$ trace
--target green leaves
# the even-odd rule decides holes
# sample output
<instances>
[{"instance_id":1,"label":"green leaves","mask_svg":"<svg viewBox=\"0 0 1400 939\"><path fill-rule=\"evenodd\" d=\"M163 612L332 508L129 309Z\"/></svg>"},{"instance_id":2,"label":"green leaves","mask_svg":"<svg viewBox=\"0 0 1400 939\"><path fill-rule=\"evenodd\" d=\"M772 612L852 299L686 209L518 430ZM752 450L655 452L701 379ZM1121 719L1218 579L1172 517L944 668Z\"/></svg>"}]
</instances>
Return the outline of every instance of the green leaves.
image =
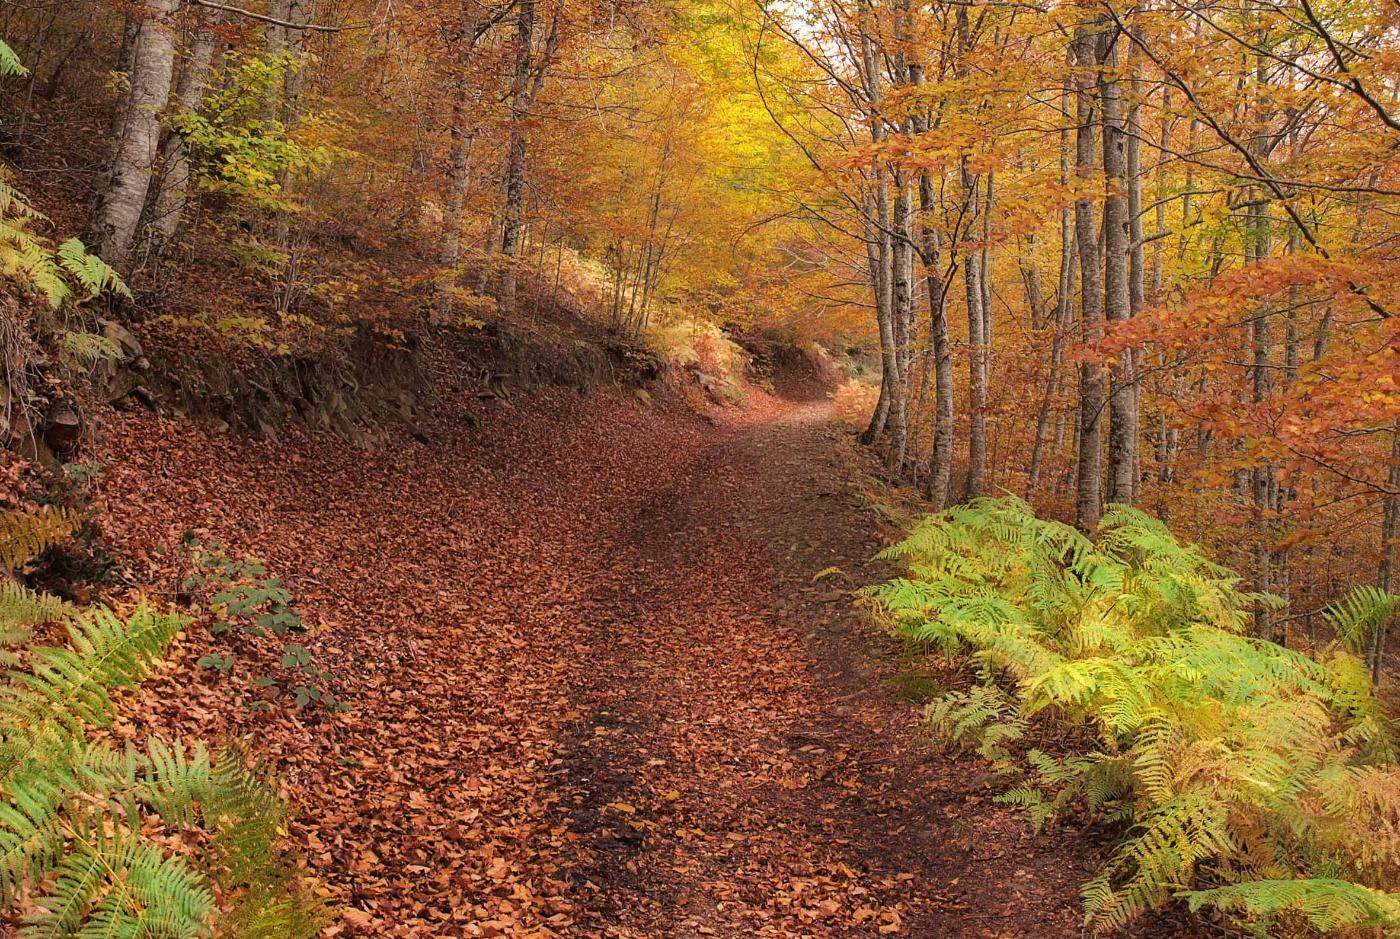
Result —
<instances>
[{"instance_id":1,"label":"green leaves","mask_svg":"<svg viewBox=\"0 0 1400 939\"><path fill-rule=\"evenodd\" d=\"M289 212L296 208L282 192L285 178L311 176L330 166L338 151L323 144L303 143L307 128L324 128L332 123L327 115L308 112L299 119L303 134L293 134L281 121L267 118L265 102L276 98L288 71L302 66L295 55L260 56L231 54L222 79L194 111L179 112L170 119L171 127L184 137L194 176L204 189L234 194L260 207Z\"/></svg>"},{"instance_id":2,"label":"green leaves","mask_svg":"<svg viewBox=\"0 0 1400 939\"><path fill-rule=\"evenodd\" d=\"M201 667L219 671L227 674L231 671L235 663L235 657L230 654L207 654L197 658L196 663Z\"/></svg>"},{"instance_id":3,"label":"green leaves","mask_svg":"<svg viewBox=\"0 0 1400 939\"><path fill-rule=\"evenodd\" d=\"M0 41L0 75L15 77L20 77L28 74L28 70L22 63L9 45Z\"/></svg>"},{"instance_id":4,"label":"green leaves","mask_svg":"<svg viewBox=\"0 0 1400 939\"><path fill-rule=\"evenodd\" d=\"M104 608L80 610L28 591L14 594L5 609L16 629L61 616L68 624L66 644L29 648L0 685L0 918L19 925L19 939L68 939L75 936L192 939L241 934L251 923L264 936L312 939L325 923L323 903L303 896L296 874L277 849L284 811L274 791L238 746L215 757L202 745L148 739L145 752L128 743L122 750L88 739L92 730L110 724L114 716L113 690L140 684L187 621L141 604L124 617ZM9 517L9 558L18 562L62 534L67 518ZM24 910L12 909L23 896Z\"/></svg>"},{"instance_id":5,"label":"green leaves","mask_svg":"<svg viewBox=\"0 0 1400 939\"><path fill-rule=\"evenodd\" d=\"M1354 588L1323 611L1323 615L1341 642L1355 654L1364 655L1370 647L1375 635L1395 614L1400 607L1400 597L1370 585L1363 585Z\"/></svg>"},{"instance_id":6,"label":"green leaves","mask_svg":"<svg viewBox=\"0 0 1400 939\"><path fill-rule=\"evenodd\" d=\"M117 272L98 256L89 252L83 242L76 238L70 238L57 248L57 257L61 265L82 289L86 300L106 292L112 292L130 299L132 294Z\"/></svg>"},{"instance_id":7,"label":"green leaves","mask_svg":"<svg viewBox=\"0 0 1400 939\"><path fill-rule=\"evenodd\" d=\"M1363 649L1400 600L1370 588L1359 588L1328 609L1326 616L1344 642L1321 660L1242 634L1250 606L1277 599L1240 590L1238 576L1175 540L1163 524L1135 510L1117 506L1105 515L1097 544L1060 524L1038 519L1022 501L978 500L921 521L885 555L905 563L907 576L865 591L890 629L909 638L932 639L976 665L986 681L968 692L948 692L929 706L931 727L983 755L1017 784L1004 799L1025 808L1037 828L1050 823L1074 800L1133 821L1110 861L1083 891L1088 926L1113 930L1199 882L1226 886L1184 893L1193 905L1212 904L1262 928L1281 915L1302 915L1320 930L1382 924L1400 928L1400 904L1379 888L1400 861L1400 839L1377 839L1400 814L1400 782L1387 718L1371 691L1362 664L1344 648ZM1030 717L1044 711L1075 726L1062 756L1020 749ZM1332 861L1345 869L1348 880L1329 880Z\"/></svg>"},{"instance_id":8,"label":"green leaves","mask_svg":"<svg viewBox=\"0 0 1400 939\"><path fill-rule=\"evenodd\" d=\"M108 291L130 298L129 290L115 271L97 256L89 253L81 241L75 238L65 241L55 251L48 241L32 232L31 225L46 220L8 180L8 174L0 167L0 273L43 295L49 306L56 310L74 298L79 301L92 299ZM0 73L5 72L5 53L10 50L0 42Z\"/></svg>"},{"instance_id":9,"label":"green leaves","mask_svg":"<svg viewBox=\"0 0 1400 939\"><path fill-rule=\"evenodd\" d=\"M237 644L306 631L290 592L277 577L270 577L264 565L251 559L230 557L217 546L202 546L192 540L183 545L195 568L182 584L186 590L209 590L208 603L214 617L210 628L216 636L230 635ZM277 666L291 675L255 674L249 679L255 688L277 693L285 687L297 710L315 702L333 710L343 707L329 688L331 674L316 667L311 652L298 642L283 642ZM212 652L199 658L199 665L228 674L233 673L236 662L234 653ZM262 711L270 706L270 701L261 698L250 705Z\"/></svg>"}]
</instances>

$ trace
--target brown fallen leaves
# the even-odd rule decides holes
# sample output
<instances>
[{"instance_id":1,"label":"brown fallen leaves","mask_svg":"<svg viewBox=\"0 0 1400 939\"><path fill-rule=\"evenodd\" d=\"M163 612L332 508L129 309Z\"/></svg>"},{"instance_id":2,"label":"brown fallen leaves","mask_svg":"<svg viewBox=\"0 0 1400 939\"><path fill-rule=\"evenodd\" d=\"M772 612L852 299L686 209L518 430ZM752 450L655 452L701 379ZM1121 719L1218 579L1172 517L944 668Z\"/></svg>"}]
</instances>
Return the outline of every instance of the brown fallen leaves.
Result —
<instances>
[{"instance_id":1,"label":"brown fallen leaves","mask_svg":"<svg viewBox=\"0 0 1400 939\"><path fill-rule=\"evenodd\" d=\"M313 870L340 895L344 917L326 935L404 937L1078 936L1074 898L1083 860L1050 840L1033 841L1017 818L984 801L974 761L933 761L911 742L912 711L881 687L847 603L811 575L834 565L858 578L873 547L867 521L829 467L833 438L825 405L793 407L754 393L752 410L719 414L716 426L611 400L550 392L496 412L471 429L454 408L432 450L402 438L375 452L295 432L279 443L228 437L145 413L112 417L111 470L103 490L107 530L132 553L131 577L160 590L173 586L157 548L191 529L261 555L290 585L313 631L306 642L352 712L252 712L237 702L236 684L193 666L209 640L196 629L164 676L143 693L129 730L253 736L279 769L298 813L292 834Z\"/></svg>"}]
</instances>

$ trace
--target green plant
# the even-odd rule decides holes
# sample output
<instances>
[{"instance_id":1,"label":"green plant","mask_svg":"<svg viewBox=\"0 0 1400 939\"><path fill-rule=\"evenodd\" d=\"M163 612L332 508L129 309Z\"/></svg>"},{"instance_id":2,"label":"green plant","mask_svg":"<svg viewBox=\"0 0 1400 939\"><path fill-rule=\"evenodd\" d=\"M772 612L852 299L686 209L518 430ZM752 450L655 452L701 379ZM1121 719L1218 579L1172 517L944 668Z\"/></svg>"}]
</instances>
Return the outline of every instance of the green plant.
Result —
<instances>
[{"instance_id":1,"label":"green plant","mask_svg":"<svg viewBox=\"0 0 1400 939\"><path fill-rule=\"evenodd\" d=\"M188 537L183 546L195 568L183 584L184 589L206 591L214 618L210 628L216 637L232 633L257 639L274 638L281 640L279 663L282 679L269 674L256 674L251 679L254 686L274 692L288 690L298 710L314 702L333 710L343 706L328 687L333 676L316 665L309 651L301 643L290 641L289 637L306 631L291 594L278 578L269 575L264 565L252 559L232 557L218 545L202 545ZM199 665L231 674L237 661L233 652L208 654L199 658Z\"/></svg>"},{"instance_id":2,"label":"green plant","mask_svg":"<svg viewBox=\"0 0 1400 939\"><path fill-rule=\"evenodd\" d=\"M33 606L0 606L0 623L13 630L0 640L12 648L27 637L26 627L56 618L66 623L67 643L26 647L19 656L9 651L10 667L0 688L0 909L11 911L24 898L18 935L24 939L71 936L149 937L156 939L255 935L236 925L258 915L272 894L286 910L274 935L311 939L325 921L322 904L307 898L296 873L277 848L283 811L274 790L237 747L213 757L203 745L149 739L145 746L115 746L100 736L114 717L114 692L139 686L186 621L140 604L123 616L104 608L80 610L35 596ZM8 564L57 539L53 517L10 514L0 525L0 552Z\"/></svg>"},{"instance_id":3,"label":"green plant","mask_svg":"<svg viewBox=\"0 0 1400 939\"><path fill-rule=\"evenodd\" d=\"M276 99L289 71L300 66L296 55L286 54L271 56L230 55L217 89L204 97L197 109L180 112L171 118L171 126L183 135L190 157L192 175L205 190L230 194L272 211L289 211L297 208L287 198L283 188L288 178L313 175L329 165L338 151L319 139L334 127L326 115L303 113L294 132L281 121L268 115L266 102Z\"/></svg>"},{"instance_id":4,"label":"green plant","mask_svg":"<svg viewBox=\"0 0 1400 939\"><path fill-rule=\"evenodd\" d=\"M88 252L81 240L70 238L53 249L49 241L33 231L33 226L47 221L46 217L31 205L22 193L10 184L8 171L0 166L0 273L28 288L38 291L52 308L56 309L73 299L90 299L108 291L130 297L130 293L117 273L100 258Z\"/></svg>"},{"instance_id":5,"label":"green plant","mask_svg":"<svg viewBox=\"0 0 1400 939\"><path fill-rule=\"evenodd\" d=\"M1400 873L1400 782L1389 720L1372 693L1364 664L1347 648L1394 598L1372 591L1359 591L1333 608L1340 638L1314 657L1245 635L1251 606L1278 600L1241 589L1238 576L1177 541L1162 523L1134 509L1111 508L1094 541L1067 526L1037 518L1026 504L1016 499L983 499L924 519L883 556L904 562L909 574L866 591L893 630L969 662L983 682L969 691L949 692L930 706L929 719L940 732L982 753L1016 782L1003 800L1026 808L1037 828L1054 820L1073 802L1128 824L1127 833L1104 869L1083 888L1087 925L1108 931L1178 895L1195 907L1212 905L1262 931L1284 922L1325 931L1372 925L1400 926L1400 896L1386 892ZM1052 754L1022 744L1035 716L1051 717L1066 729L1064 753Z\"/></svg>"}]
</instances>

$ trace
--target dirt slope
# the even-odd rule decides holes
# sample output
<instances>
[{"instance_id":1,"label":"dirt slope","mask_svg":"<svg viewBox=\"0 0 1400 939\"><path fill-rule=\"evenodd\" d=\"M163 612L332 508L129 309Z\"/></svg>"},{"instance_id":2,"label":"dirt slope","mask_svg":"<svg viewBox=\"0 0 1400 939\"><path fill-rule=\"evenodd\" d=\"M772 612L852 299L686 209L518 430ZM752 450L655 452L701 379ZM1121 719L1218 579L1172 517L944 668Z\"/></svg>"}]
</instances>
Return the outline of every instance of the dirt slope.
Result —
<instances>
[{"instance_id":1,"label":"dirt slope","mask_svg":"<svg viewBox=\"0 0 1400 939\"><path fill-rule=\"evenodd\" d=\"M276 445L215 434L141 414L116 418L104 494L111 534L142 549L133 577L169 585L169 563L152 550L190 528L258 553L291 582L314 632L309 643L355 710L343 715L255 713L231 701L229 687L192 664L206 642L194 634L167 675L144 695L152 724L207 734L251 733L273 755L302 814L295 833L313 866L354 909L346 934L429 937L1078 936L1077 887L1092 863L1082 839L1031 837L1020 820L995 803L977 761L938 755L913 744L914 712L880 681L893 666L890 644L859 625L841 589L879 576L863 562L877 545L832 456L837 434L825 403L788 404L758 395L753 409L725 414L715 426L610 400L557 394L486 416L477 429L460 422L431 449L408 441L371 453L324 438L295 436ZM846 575L812 584L812 574L834 565Z\"/></svg>"}]
</instances>

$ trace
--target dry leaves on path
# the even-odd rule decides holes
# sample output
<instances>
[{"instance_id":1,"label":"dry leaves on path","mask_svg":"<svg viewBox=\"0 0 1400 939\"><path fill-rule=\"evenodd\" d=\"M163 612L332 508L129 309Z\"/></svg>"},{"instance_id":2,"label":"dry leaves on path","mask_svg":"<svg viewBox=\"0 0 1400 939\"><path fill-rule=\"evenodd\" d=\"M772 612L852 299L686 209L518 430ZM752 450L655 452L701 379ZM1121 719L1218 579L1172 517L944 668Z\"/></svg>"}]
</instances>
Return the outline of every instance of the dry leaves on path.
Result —
<instances>
[{"instance_id":1,"label":"dry leaves on path","mask_svg":"<svg viewBox=\"0 0 1400 939\"><path fill-rule=\"evenodd\" d=\"M838 436L825 403L796 406L756 394L753 408L723 413L713 425L616 401L549 393L447 432L432 449L406 440L372 453L323 437L295 435L279 443L243 440L141 413L115 416L104 499L109 534L134 551L133 576L169 587L172 570L155 549L191 530L259 555L290 583L313 630L306 643L354 710L256 713L237 703L229 682L193 665L209 641L196 631L165 676L146 691L129 733L150 725L213 736L252 733L276 764L300 813L294 834L310 864L344 899L347 915L332 933L394 937L1078 936L1076 893L1089 861L1072 841L1031 838L1020 819L993 803L982 766L925 752L913 742L914 713L880 682L889 650L859 625L846 596L876 546L870 524L832 462Z\"/></svg>"}]
</instances>

